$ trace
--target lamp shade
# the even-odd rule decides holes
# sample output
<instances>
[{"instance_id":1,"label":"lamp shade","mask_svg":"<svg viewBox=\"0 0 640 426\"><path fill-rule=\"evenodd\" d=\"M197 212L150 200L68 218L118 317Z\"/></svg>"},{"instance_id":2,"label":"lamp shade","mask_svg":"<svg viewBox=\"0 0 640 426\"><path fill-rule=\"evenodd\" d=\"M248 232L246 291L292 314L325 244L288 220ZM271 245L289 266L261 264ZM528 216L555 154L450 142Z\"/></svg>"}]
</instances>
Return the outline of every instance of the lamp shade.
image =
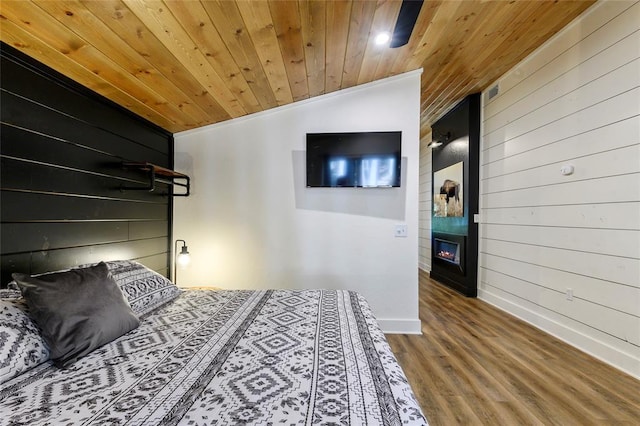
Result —
<instances>
[{"instance_id":1,"label":"lamp shade","mask_svg":"<svg viewBox=\"0 0 640 426\"><path fill-rule=\"evenodd\" d=\"M186 245L181 246L181 251L177 256L177 264L181 266L182 267L187 266L190 262L190 255L189 253Z\"/></svg>"},{"instance_id":2,"label":"lamp shade","mask_svg":"<svg viewBox=\"0 0 640 426\"><path fill-rule=\"evenodd\" d=\"M173 280L177 285L177 279L178 271L179 267L182 268L186 267L190 262L190 256L185 240L176 240L174 245L174 249L173 253L174 257L173 267ZM181 243L181 249L178 254L178 244Z\"/></svg>"}]
</instances>

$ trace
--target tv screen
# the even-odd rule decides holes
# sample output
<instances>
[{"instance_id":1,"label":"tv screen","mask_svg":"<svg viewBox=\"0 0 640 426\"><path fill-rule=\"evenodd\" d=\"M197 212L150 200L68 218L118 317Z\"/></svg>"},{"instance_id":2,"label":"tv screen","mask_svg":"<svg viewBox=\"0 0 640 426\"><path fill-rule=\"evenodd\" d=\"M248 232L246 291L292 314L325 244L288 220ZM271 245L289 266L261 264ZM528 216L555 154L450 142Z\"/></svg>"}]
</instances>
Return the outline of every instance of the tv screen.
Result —
<instances>
[{"instance_id":1,"label":"tv screen","mask_svg":"<svg viewBox=\"0 0 640 426\"><path fill-rule=\"evenodd\" d=\"M306 159L307 187L399 187L401 179L401 132L396 130L391 132L330 133L307 133Z\"/></svg>"}]
</instances>

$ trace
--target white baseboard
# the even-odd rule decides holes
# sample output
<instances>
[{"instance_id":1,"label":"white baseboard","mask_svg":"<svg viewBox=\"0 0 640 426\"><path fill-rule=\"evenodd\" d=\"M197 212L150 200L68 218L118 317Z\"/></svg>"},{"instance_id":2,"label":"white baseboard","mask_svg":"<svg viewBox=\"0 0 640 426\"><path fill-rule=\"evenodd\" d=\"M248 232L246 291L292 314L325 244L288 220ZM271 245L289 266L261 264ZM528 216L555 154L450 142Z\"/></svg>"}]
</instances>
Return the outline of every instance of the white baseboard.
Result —
<instances>
[{"instance_id":1,"label":"white baseboard","mask_svg":"<svg viewBox=\"0 0 640 426\"><path fill-rule=\"evenodd\" d=\"M582 333L543 315L485 290L478 289L478 298L516 317L582 351L640 380L640 357L622 351L583 333Z\"/></svg>"},{"instance_id":2,"label":"white baseboard","mask_svg":"<svg viewBox=\"0 0 640 426\"><path fill-rule=\"evenodd\" d=\"M421 329L421 321L418 319L414 320L396 319L378 319L378 323L380 327L385 334L422 334Z\"/></svg>"},{"instance_id":3,"label":"white baseboard","mask_svg":"<svg viewBox=\"0 0 640 426\"><path fill-rule=\"evenodd\" d=\"M431 269L430 265L420 262L419 265L419 269L427 273L430 273Z\"/></svg>"}]
</instances>

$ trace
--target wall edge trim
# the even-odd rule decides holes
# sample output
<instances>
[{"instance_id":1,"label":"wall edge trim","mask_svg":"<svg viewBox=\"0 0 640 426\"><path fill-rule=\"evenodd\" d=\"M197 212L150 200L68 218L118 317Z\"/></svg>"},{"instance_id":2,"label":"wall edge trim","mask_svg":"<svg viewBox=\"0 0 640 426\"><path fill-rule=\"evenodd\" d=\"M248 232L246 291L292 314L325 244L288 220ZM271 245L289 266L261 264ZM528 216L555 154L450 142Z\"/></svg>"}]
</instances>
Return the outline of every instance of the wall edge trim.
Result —
<instances>
[{"instance_id":1,"label":"wall edge trim","mask_svg":"<svg viewBox=\"0 0 640 426\"><path fill-rule=\"evenodd\" d=\"M385 334L408 334L421 335L421 321L418 319L378 319L378 323L380 327Z\"/></svg>"}]
</instances>

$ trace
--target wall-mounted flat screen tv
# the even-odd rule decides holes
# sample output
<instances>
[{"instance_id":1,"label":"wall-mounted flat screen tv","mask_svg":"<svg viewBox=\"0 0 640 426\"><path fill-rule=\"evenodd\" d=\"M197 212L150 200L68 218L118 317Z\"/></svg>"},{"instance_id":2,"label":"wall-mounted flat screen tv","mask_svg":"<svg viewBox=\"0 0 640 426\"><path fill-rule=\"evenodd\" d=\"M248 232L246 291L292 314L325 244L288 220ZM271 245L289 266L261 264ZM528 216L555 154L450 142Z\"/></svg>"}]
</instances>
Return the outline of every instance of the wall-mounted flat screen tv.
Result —
<instances>
[{"instance_id":1,"label":"wall-mounted flat screen tv","mask_svg":"<svg viewBox=\"0 0 640 426\"><path fill-rule=\"evenodd\" d=\"M327 133L308 133L306 137L306 165L307 187L400 187L401 177L401 131L391 131L389 132Z\"/></svg>"}]
</instances>

